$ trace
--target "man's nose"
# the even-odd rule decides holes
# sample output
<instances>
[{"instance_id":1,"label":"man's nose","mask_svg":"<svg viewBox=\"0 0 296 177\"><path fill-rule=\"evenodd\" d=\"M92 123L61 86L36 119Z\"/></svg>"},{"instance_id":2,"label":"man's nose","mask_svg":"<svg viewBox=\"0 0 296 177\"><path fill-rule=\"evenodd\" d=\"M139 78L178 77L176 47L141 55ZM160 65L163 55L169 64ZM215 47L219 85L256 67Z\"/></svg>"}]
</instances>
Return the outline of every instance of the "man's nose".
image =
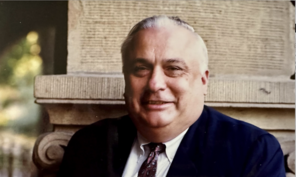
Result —
<instances>
[{"instance_id":1,"label":"man's nose","mask_svg":"<svg viewBox=\"0 0 296 177\"><path fill-rule=\"evenodd\" d=\"M155 92L163 90L167 87L166 82L166 77L164 71L160 68L154 68L152 73L151 74L151 75L148 82L148 87L151 92Z\"/></svg>"}]
</instances>

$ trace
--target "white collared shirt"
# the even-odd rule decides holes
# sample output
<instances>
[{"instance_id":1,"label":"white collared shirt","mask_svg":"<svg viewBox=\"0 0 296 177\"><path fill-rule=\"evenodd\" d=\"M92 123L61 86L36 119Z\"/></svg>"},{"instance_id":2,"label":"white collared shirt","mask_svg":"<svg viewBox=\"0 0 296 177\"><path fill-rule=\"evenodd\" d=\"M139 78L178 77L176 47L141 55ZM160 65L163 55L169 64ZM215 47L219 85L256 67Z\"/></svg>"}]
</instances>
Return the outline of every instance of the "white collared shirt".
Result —
<instances>
[{"instance_id":1,"label":"white collared shirt","mask_svg":"<svg viewBox=\"0 0 296 177\"><path fill-rule=\"evenodd\" d=\"M148 147L143 145L149 144L150 142L146 140L143 136L141 136L139 132L137 132L137 136L134 141L130 154L128 159L122 176L125 177L137 177L138 173L139 170L143 163L147 158L150 152ZM166 176L173 160L177 150L181 142L181 141L188 130L188 128L172 140L162 143L166 145L166 148L164 153L159 154L158 158L157 165L156 177L162 177Z\"/></svg>"}]
</instances>

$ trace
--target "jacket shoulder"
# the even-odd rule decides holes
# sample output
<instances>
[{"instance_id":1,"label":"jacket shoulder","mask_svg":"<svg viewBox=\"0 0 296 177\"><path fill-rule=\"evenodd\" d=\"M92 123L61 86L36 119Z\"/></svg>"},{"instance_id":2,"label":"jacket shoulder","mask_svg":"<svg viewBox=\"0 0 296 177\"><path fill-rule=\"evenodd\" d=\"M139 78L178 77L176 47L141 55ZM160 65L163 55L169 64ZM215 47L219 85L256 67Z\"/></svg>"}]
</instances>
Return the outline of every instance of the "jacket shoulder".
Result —
<instances>
[{"instance_id":1,"label":"jacket shoulder","mask_svg":"<svg viewBox=\"0 0 296 177\"><path fill-rule=\"evenodd\" d=\"M87 176L88 173L100 174L103 177L106 171L101 169L107 169L108 161L109 157L113 155L113 151L111 151L113 147L117 142L118 132L121 126L122 125L126 124L128 117L124 116L120 118L115 118L105 119L98 121L79 130L73 135L65 149L64 157L63 158L58 175L59 176Z\"/></svg>"},{"instance_id":2,"label":"jacket shoulder","mask_svg":"<svg viewBox=\"0 0 296 177\"><path fill-rule=\"evenodd\" d=\"M81 139L84 140L90 138L97 137L103 137L107 135L109 133L115 133L114 130L115 129L116 129L125 122L128 117L126 116L122 116L124 117L114 118L108 118L100 120L84 127L79 130L72 136L71 140L73 141L77 139Z\"/></svg>"},{"instance_id":3,"label":"jacket shoulder","mask_svg":"<svg viewBox=\"0 0 296 177\"><path fill-rule=\"evenodd\" d=\"M263 135L267 135L270 134L266 131L256 126L246 122L236 119L233 118L223 114L217 111L212 108L206 107L208 122L208 129L215 133L216 133L227 136L228 138L235 137L239 137L242 141L245 137L245 140L249 140L253 141Z\"/></svg>"},{"instance_id":4,"label":"jacket shoulder","mask_svg":"<svg viewBox=\"0 0 296 177\"><path fill-rule=\"evenodd\" d=\"M199 145L202 154L200 154L201 164L207 164L202 167L205 171L212 171L209 169L216 169L218 172L227 176L237 176L243 174L243 176L280 176L284 174L283 155L280 145L275 137L266 131L246 122L235 119L221 113L213 109L214 108L205 107L205 112L202 118L203 122L200 127L204 126L204 134L198 140L203 140Z\"/></svg>"}]
</instances>

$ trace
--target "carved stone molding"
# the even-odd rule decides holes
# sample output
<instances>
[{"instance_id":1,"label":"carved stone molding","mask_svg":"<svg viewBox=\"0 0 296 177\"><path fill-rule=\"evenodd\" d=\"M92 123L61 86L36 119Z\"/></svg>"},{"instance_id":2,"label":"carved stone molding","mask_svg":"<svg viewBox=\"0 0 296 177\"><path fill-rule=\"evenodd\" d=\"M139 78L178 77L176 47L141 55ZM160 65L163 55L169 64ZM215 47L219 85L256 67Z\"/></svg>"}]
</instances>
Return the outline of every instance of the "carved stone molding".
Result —
<instances>
[{"instance_id":1,"label":"carved stone molding","mask_svg":"<svg viewBox=\"0 0 296 177\"><path fill-rule=\"evenodd\" d=\"M124 102L123 96L125 84L124 81L123 76L118 74L110 75L95 75L55 75L37 76L35 79L35 85L34 94L37 99L36 103L60 103L101 104L108 103L106 104L118 103L123 104ZM294 108L295 100L294 91L295 85L295 81L289 80L278 80L266 79L262 80L238 79L220 79L210 78L208 89L208 93L205 98L205 101L207 105L215 107L240 107L247 108L251 107L256 108Z\"/></svg>"},{"instance_id":2,"label":"carved stone molding","mask_svg":"<svg viewBox=\"0 0 296 177\"><path fill-rule=\"evenodd\" d=\"M293 152L289 154L287 160L288 167L295 175L295 151L293 151Z\"/></svg>"},{"instance_id":3,"label":"carved stone molding","mask_svg":"<svg viewBox=\"0 0 296 177\"><path fill-rule=\"evenodd\" d=\"M293 175L295 175L295 142L295 138L294 134L289 136L288 134L284 137L277 137L278 141L280 142L283 153L287 158L284 160L286 160L285 164L286 164L288 169L292 172L294 173Z\"/></svg>"},{"instance_id":4,"label":"carved stone molding","mask_svg":"<svg viewBox=\"0 0 296 177\"><path fill-rule=\"evenodd\" d=\"M57 171L63 157L64 151L64 147L66 147L69 141L73 134L69 133L59 132L53 132L51 133L47 133L40 135L36 141L33 151L33 160L38 169L42 171L49 171L53 172Z\"/></svg>"}]
</instances>

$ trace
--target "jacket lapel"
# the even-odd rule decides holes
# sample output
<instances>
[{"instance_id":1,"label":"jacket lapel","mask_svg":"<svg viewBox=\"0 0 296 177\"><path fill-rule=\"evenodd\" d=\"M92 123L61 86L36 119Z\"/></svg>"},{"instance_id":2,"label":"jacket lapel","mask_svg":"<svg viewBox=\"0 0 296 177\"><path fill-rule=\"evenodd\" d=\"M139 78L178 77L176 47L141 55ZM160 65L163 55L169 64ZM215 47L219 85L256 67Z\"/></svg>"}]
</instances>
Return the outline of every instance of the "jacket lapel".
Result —
<instances>
[{"instance_id":1,"label":"jacket lapel","mask_svg":"<svg viewBox=\"0 0 296 177\"><path fill-rule=\"evenodd\" d=\"M113 147L115 156L113 160L113 164L114 174L111 176L122 176L123 171L125 167L125 165L129 156L132 145L136 136L136 129L130 118L128 116L124 116L119 122L116 135L117 135L116 140Z\"/></svg>"},{"instance_id":2,"label":"jacket lapel","mask_svg":"<svg viewBox=\"0 0 296 177\"><path fill-rule=\"evenodd\" d=\"M189 157L187 152L187 148L183 146L180 146L175 156L171 166L167 175L168 177L172 177L177 176L175 177L193 176L197 176L198 173L196 168L194 164L190 158Z\"/></svg>"},{"instance_id":3,"label":"jacket lapel","mask_svg":"<svg viewBox=\"0 0 296 177\"><path fill-rule=\"evenodd\" d=\"M201 148L203 145L205 135L206 131L205 132L205 127L207 123L207 107L205 106L203 111L201 115L194 124L191 125L188 131L181 142L167 175L169 177L180 176L185 177L194 177L198 176L198 171L199 171L198 167L201 165L199 160L201 157L202 152L200 152Z\"/></svg>"}]
</instances>

